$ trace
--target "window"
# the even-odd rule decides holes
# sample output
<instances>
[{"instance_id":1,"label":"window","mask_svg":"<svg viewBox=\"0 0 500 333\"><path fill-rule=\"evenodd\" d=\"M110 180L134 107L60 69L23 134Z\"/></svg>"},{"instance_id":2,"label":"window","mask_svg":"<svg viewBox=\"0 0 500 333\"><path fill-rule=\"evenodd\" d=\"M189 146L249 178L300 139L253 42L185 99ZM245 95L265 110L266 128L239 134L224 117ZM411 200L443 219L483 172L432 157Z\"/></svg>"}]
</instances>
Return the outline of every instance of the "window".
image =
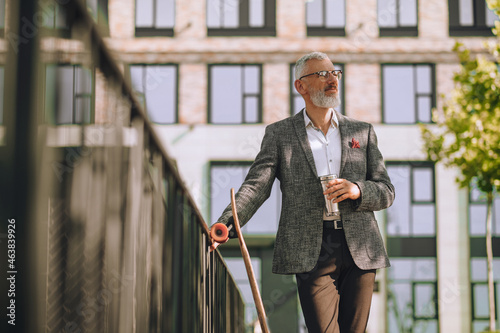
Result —
<instances>
[{"instance_id":1,"label":"window","mask_svg":"<svg viewBox=\"0 0 500 333\"><path fill-rule=\"evenodd\" d=\"M3 39L5 32L5 12L6 14L5 8L6 10L5 0L0 0L0 37L2 37Z\"/></svg>"},{"instance_id":2,"label":"window","mask_svg":"<svg viewBox=\"0 0 500 333\"><path fill-rule=\"evenodd\" d=\"M419 122L428 123L432 123L432 108L435 107L435 97L434 66L430 64L400 64L396 65L382 65L383 112L383 122L387 124L414 124Z\"/></svg>"},{"instance_id":3,"label":"window","mask_svg":"<svg viewBox=\"0 0 500 333\"><path fill-rule=\"evenodd\" d=\"M306 16L307 32L308 36L345 36L345 0L310 0L306 2Z\"/></svg>"},{"instance_id":4,"label":"window","mask_svg":"<svg viewBox=\"0 0 500 333\"><path fill-rule=\"evenodd\" d=\"M177 98L178 94L177 83L177 65L131 65L130 68L131 79L133 88L147 112L149 119L153 122L161 124L170 124L178 122L177 111Z\"/></svg>"},{"instance_id":5,"label":"window","mask_svg":"<svg viewBox=\"0 0 500 333\"><path fill-rule=\"evenodd\" d=\"M487 262L486 258L471 258L470 266L471 282L472 310L472 332L475 333L483 332L488 330L489 320L489 306L488 295L487 272ZM493 259L493 274L494 278L496 319L500 317L500 310L498 306L498 302L500 299L500 259Z\"/></svg>"},{"instance_id":6,"label":"window","mask_svg":"<svg viewBox=\"0 0 500 333\"><path fill-rule=\"evenodd\" d=\"M209 122L215 124L249 124L262 122L262 105L261 88L262 84L261 71L261 65L209 65Z\"/></svg>"},{"instance_id":7,"label":"window","mask_svg":"<svg viewBox=\"0 0 500 333\"><path fill-rule=\"evenodd\" d=\"M173 31L175 20L175 0L136 0L135 32L136 37L157 36L173 36Z\"/></svg>"},{"instance_id":8,"label":"window","mask_svg":"<svg viewBox=\"0 0 500 333\"><path fill-rule=\"evenodd\" d=\"M231 187L238 190L243 182L250 168L251 162L211 162L210 167L210 195L211 201L210 205L211 213L211 223L215 223L229 203L229 195ZM270 196L259 209L246 225L241 230L246 234L259 235L274 235L277 230L281 205L281 193L279 187L279 181L275 180Z\"/></svg>"},{"instance_id":9,"label":"window","mask_svg":"<svg viewBox=\"0 0 500 333\"><path fill-rule=\"evenodd\" d=\"M393 258L391 261L391 267L388 271L388 290L387 294L388 318L388 333L413 332L422 332L429 333L438 332L438 328L437 289L436 258Z\"/></svg>"},{"instance_id":10,"label":"window","mask_svg":"<svg viewBox=\"0 0 500 333\"><path fill-rule=\"evenodd\" d=\"M472 326L474 333L484 331L488 325L489 319L489 306L488 299L486 245L486 222L487 208L485 195L479 190L474 182L470 185L469 198L469 210L470 260L471 289L472 299ZM498 318L500 314L499 302L500 298L500 202L500 196L496 194L492 206L492 229L493 265L495 284L495 302Z\"/></svg>"},{"instance_id":11,"label":"window","mask_svg":"<svg viewBox=\"0 0 500 333\"><path fill-rule=\"evenodd\" d=\"M67 1L50 0L40 1L43 5L41 13L42 24L45 34L59 36L65 38L69 38L71 34L70 27L70 23L71 2ZM94 19L95 23L101 25L101 30L107 35L109 34L108 17L108 0L85 0L84 2L90 15ZM5 0L0 0L0 5L5 4Z\"/></svg>"},{"instance_id":12,"label":"window","mask_svg":"<svg viewBox=\"0 0 500 333\"><path fill-rule=\"evenodd\" d=\"M290 107L291 105L290 111L292 116L299 112L305 107L305 103L301 95L297 91L294 86L295 78L294 70L295 68L295 64L291 64L290 69ZM343 71L343 75L339 85L339 95L341 99L341 104L335 109L342 114L345 114L345 102L344 85L345 79L344 64L334 64L335 69L339 69Z\"/></svg>"},{"instance_id":13,"label":"window","mask_svg":"<svg viewBox=\"0 0 500 333\"><path fill-rule=\"evenodd\" d=\"M485 0L449 0L449 32L450 36L493 36L491 29L498 18L488 7Z\"/></svg>"},{"instance_id":14,"label":"window","mask_svg":"<svg viewBox=\"0 0 500 333\"><path fill-rule=\"evenodd\" d=\"M254 302L251 288L244 262L242 258L234 257L228 257L224 256L224 260L236 283L242 295L245 305L245 319L246 323L252 323L258 320L257 310ZM252 257L251 262L254 272L258 288L262 291L261 280L261 259Z\"/></svg>"},{"instance_id":15,"label":"window","mask_svg":"<svg viewBox=\"0 0 500 333\"><path fill-rule=\"evenodd\" d=\"M89 123L93 121L93 104L94 100L93 95L94 88L93 83L93 74L90 70L79 65L48 65L45 72L46 76L45 89L45 103L46 119L49 124L74 124Z\"/></svg>"},{"instance_id":16,"label":"window","mask_svg":"<svg viewBox=\"0 0 500 333\"><path fill-rule=\"evenodd\" d=\"M391 258L391 266L388 270L388 290L387 294L388 314L388 332L394 333L405 332L424 332L429 333L438 332L437 284L436 237L435 191L434 187L435 181L433 164L428 162L387 162L387 170L393 184L398 190L398 195L392 206L387 209L387 223L386 228L388 253Z\"/></svg>"},{"instance_id":17,"label":"window","mask_svg":"<svg viewBox=\"0 0 500 333\"><path fill-rule=\"evenodd\" d=\"M207 20L208 36L275 36L275 20L276 4L275 0L207 0Z\"/></svg>"},{"instance_id":18,"label":"window","mask_svg":"<svg viewBox=\"0 0 500 333\"><path fill-rule=\"evenodd\" d=\"M417 0L378 0L378 23L380 32L380 36L418 36L418 17Z\"/></svg>"},{"instance_id":19,"label":"window","mask_svg":"<svg viewBox=\"0 0 500 333\"><path fill-rule=\"evenodd\" d=\"M46 34L51 35L56 35L67 38L70 37L70 26L69 19L67 13L69 5L65 1L63 5L57 1L54 0L44 1L43 14L43 26Z\"/></svg>"}]
</instances>

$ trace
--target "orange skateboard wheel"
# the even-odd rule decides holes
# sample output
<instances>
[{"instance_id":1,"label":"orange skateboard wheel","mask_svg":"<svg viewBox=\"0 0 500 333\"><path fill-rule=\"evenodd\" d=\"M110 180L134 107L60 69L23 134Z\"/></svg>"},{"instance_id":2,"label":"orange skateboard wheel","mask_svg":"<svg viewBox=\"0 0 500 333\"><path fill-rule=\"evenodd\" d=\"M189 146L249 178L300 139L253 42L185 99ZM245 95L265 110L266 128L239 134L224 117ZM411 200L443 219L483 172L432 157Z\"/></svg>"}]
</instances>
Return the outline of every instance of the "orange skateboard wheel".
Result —
<instances>
[{"instance_id":1,"label":"orange skateboard wheel","mask_svg":"<svg viewBox=\"0 0 500 333\"><path fill-rule=\"evenodd\" d=\"M227 227L225 224L221 223L217 223L212 226L212 227L210 231L210 235L214 242L223 243L227 240L229 236L229 232Z\"/></svg>"}]
</instances>

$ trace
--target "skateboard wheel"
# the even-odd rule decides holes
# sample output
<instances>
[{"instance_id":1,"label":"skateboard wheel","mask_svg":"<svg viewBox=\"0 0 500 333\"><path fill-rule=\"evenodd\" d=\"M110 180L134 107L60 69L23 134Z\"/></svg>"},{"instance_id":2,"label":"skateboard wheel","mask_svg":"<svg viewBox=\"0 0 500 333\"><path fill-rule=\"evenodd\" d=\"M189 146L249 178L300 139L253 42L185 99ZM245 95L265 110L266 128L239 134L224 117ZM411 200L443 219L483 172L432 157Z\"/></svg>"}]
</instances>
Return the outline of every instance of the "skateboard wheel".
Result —
<instances>
[{"instance_id":1,"label":"skateboard wheel","mask_svg":"<svg viewBox=\"0 0 500 333\"><path fill-rule=\"evenodd\" d=\"M228 239L229 233L227 226L221 223L217 223L212 226L212 227L210 231L211 237L213 240L219 243L223 243L224 242Z\"/></svg>"}]
</instances>

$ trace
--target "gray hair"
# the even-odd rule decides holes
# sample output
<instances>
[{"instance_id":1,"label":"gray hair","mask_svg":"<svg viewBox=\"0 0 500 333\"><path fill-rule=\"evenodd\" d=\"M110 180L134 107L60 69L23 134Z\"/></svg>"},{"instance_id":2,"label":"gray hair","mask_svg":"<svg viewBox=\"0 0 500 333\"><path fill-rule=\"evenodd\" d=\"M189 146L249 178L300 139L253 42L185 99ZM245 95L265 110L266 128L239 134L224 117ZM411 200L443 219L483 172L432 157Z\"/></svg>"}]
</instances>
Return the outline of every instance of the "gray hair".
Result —
<instances>
[{"instance_id":1,"label":"gray hair","mask_svg":"<svg viewBox=\"0 0 500 333\"><path fill-rule=\"evenodd\" d=\"M294 76L295 74L295 79L299 79L301 77L306 66L306 64L309 60L314 59L321 60L328 59L328 57L325 53L319 52L312 52L310 53L305 55L298 59L295 65Z\"/></svg>"}]
</instances>

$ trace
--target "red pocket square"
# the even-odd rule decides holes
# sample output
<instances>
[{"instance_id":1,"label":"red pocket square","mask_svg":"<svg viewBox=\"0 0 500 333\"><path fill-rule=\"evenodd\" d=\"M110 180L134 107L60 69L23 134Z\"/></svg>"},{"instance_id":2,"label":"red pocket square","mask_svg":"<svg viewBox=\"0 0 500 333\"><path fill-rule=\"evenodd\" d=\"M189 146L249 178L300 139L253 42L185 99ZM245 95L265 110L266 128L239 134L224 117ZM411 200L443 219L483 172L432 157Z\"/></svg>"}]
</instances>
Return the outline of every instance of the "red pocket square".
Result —
<instances>
[{"instance_id":1,"label":"red pocket square","mask_svg":"<svg viewBox=\"0 0 500 333\"><path fill-rule=\"evenodd\" d=\"M360 148L360 146L359 141L358 141L354 138L352 138L351 144L351 148Z\"/></svg>"}]
</instances>

